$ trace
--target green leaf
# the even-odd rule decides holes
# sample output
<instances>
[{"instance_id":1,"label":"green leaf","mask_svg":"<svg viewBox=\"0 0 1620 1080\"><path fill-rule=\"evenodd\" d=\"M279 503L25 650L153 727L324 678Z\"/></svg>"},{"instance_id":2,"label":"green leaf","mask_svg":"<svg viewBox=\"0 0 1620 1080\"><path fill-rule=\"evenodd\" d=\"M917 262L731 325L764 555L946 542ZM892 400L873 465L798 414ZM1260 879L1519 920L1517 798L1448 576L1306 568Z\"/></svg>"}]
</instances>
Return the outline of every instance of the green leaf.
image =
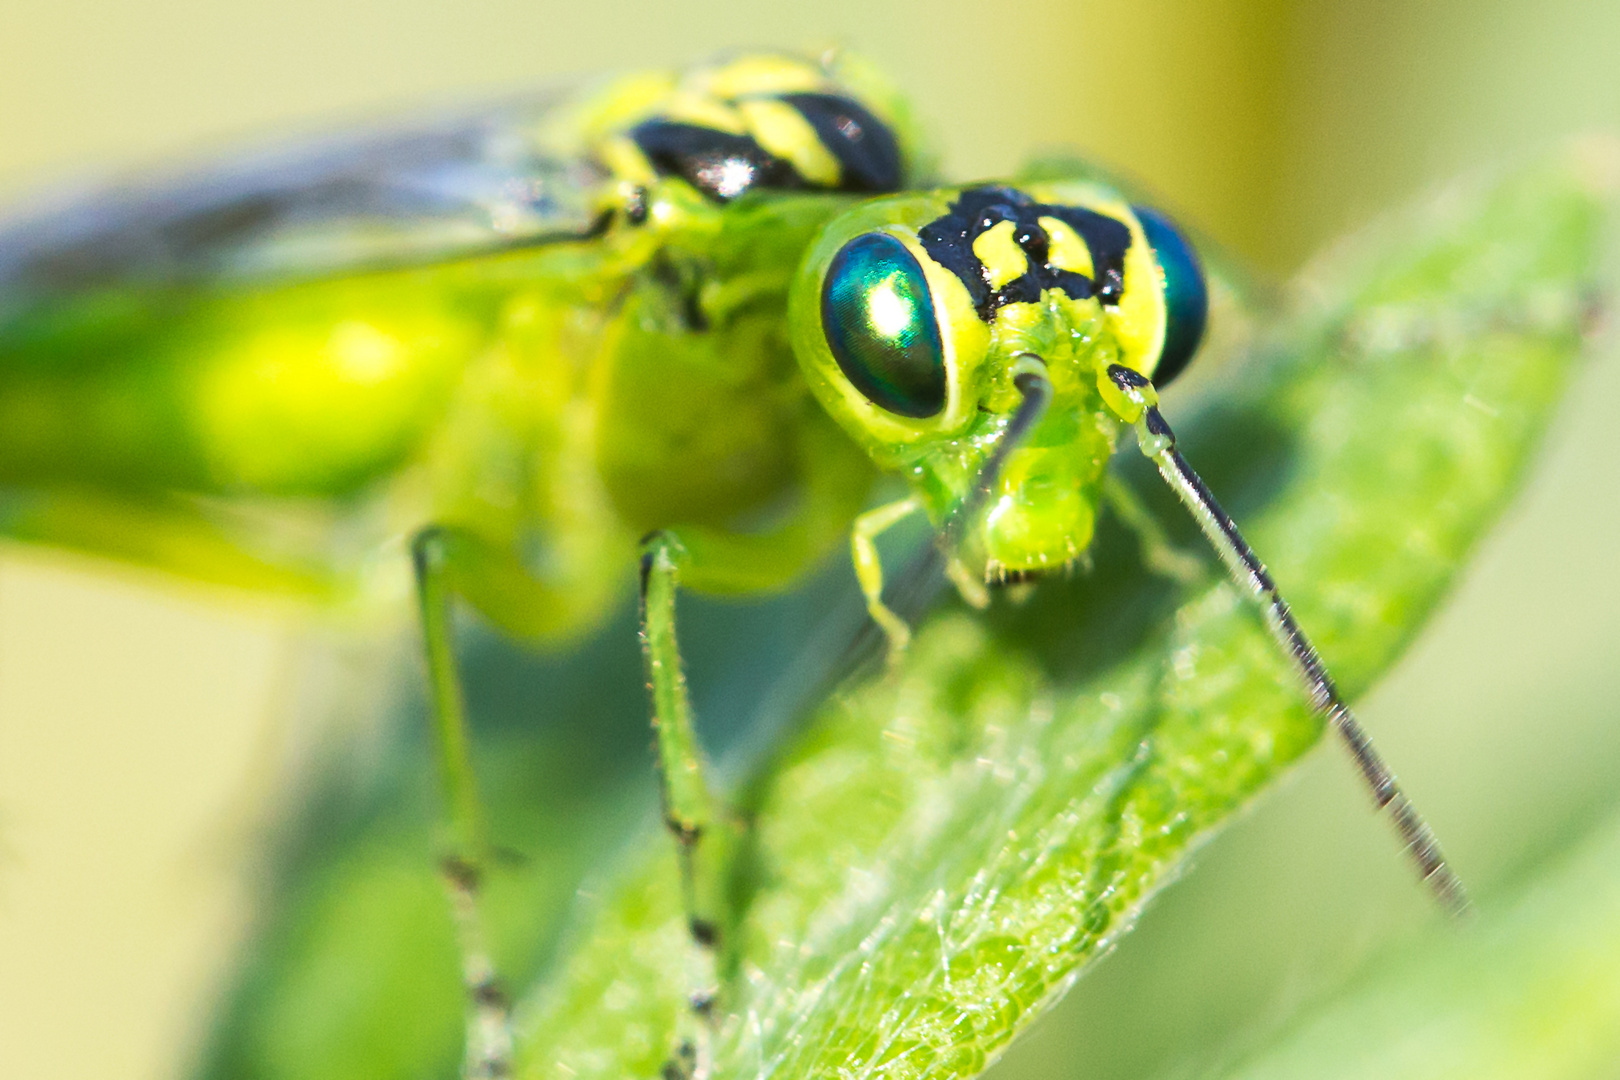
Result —
<instances>
[{"instance_id":1,"label":"green leaf","mask_svg":"<svg viewBox=\"0 0 1620 1080\"><path fill-rule=\"evenodd\" d=\"M1213 578L1183 595L1145 577L1118 545L1103 544L1091 573L981 617L953 607L926 621L902 667L847 684L757 785L748 800L730 983L715 1053L717 1076L957 1077L975 1075L1117 938L1199 843L1318 740L1321 728L1255 614L1231 585ZM1298 286L1299 309L1273 343L1210 390L1182 443L1246 530L1349 695L1363 691L1411 638L1510 494L1565 385L1594 305L1611 189L1591 149L1471 190L1454 190L1319 267ZM672 852L650 835L587 923L559 975L541 991L522 1035L522 1076L652 1076L665 1059L681 1004L683 941Z\"/></svg>"},{"instance_id":2,"label":"green leaf","mask_svg":"<svg viewBox=\"0 0 1620 1080\"><path fill-rule=\"evenodd\" d=\"M715 1052L717 1076L967 1077L977 1073L1123 932L1196 847L1317 742L1322 730L1253 610L1215 572L1184 588L1145 572L1135 539L1114 526L1100 530L1089 569L978 613L950 603L923 622L902 666L864 673L821 704L736 793L734 920L725 933L728 980ZM1583 351L1613 206L1615 149L1590 147L1512 174L1453 190L1335 253L1298 282L1291 311L1250 352L1168 391L1164 406L1187 455L1248 534L1349 696L1360 694L1401 653L1511 495ZM582 655L506 686L507 709L490 700L489 671L468 671L496 837L526 860L491 880L490 913L502 970L520 980L519 1067L523 1076L655 1077L668 1057L687 982L674 850L652 817L645 711L630 625L622 621ZM243 1079L453 1075L461 1021L447 918L433 914L429 766L409 747L334 783L280 859L263 924L206 1057L206 1074ZM727 741L710 723L745 718L826 605L827 589L742 614L682 599L683 645L710 746ZM1190 523L1127 443L1117 464L1185 548L1199 543ZM537 700L573 723L536 725L528 714ZM498 711L520 718L491 730Z\"/></svg>"}]
</instances>

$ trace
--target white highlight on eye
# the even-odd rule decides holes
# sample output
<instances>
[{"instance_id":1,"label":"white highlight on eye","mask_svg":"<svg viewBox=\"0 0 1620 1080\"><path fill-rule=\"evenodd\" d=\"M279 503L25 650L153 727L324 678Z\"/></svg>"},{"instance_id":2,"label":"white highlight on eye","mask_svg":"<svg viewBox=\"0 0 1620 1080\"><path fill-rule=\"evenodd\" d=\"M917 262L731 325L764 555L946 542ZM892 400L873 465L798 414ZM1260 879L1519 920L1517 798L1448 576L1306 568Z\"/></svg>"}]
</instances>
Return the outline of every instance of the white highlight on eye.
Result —
<instances>
[{"instance_id":1,"label":"white highlight on eye","mask_svg":"<svg viewBox=\"0 0 1620 1080\"><path fill-rule=\"evenodd\" d=\"M873 288L869 293L868 306L872 326L879 334L891 338L900 338L910 327L912 319L911 306L899 294L891 277Z\"/></svg>"}]
</instances>

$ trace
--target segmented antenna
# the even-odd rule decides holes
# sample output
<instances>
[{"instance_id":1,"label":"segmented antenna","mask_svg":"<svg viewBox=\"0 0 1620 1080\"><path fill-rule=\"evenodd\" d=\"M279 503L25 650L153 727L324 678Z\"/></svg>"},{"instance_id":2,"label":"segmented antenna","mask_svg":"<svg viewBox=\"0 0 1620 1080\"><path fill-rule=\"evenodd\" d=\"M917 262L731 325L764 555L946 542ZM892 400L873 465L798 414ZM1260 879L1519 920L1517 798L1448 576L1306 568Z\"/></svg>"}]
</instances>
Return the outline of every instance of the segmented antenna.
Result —
<instances>
[{"instance_id":1,"label":"segmented antenna","mask_svg":"<svg viewBox=\"0 0 1620 1080\"><path fill-rule=\"evenodd\" d=\"M1115 364L1107 375L1129 399L1143 407L1136 425L1139 446L1190 512L1239 587L1251 594L1260 605L1268 630L1293 663L1305 683L1316 710L1322 714L1349 751L1380 811L1388 807L1405 849L1440 904L1454 917L1464 914L1470 905L1463 885L1448 866L1432 830L1403 791L1340 695L1318 652L1296 622L1289 607L1264 566L1202 480L1178 452L1174 434L1157 407L1151 384L1139 373Z\"/></svg>"}]
</instances>

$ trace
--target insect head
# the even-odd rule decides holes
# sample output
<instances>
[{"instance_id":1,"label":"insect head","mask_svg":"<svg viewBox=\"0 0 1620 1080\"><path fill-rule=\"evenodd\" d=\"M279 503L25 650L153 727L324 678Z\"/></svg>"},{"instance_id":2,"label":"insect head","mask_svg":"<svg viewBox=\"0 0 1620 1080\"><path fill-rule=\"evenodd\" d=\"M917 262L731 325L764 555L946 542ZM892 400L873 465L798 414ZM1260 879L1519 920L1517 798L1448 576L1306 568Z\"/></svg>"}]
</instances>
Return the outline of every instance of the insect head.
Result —
<instances>
[{"instance_id":1,"label":"insect head","mask_svg":"<svg viewBox=\"0 0 1620 1080\"><path fill-rule=\"evenodd\" d=\"M1105 187L1076 182L974 187L872 200L831 221L813 246L792 293L791 334L802 369L822 405L881 465L904 473L936 522L944 521L978 485L988 482L982 523L971 537L991 578L1063 566L1085 549L1091 539L1102 477L1122 423L1108 402L1107 368L1121 364L1162 384L1186 366L1202 335L1207 303L1203 274L1191 247L1163 214L1131 206ZM1025 400L1018 377L1036 369L1052 389L1049 408L999 459L993 479L981 474Z\"/></svg>"}]
</instances>

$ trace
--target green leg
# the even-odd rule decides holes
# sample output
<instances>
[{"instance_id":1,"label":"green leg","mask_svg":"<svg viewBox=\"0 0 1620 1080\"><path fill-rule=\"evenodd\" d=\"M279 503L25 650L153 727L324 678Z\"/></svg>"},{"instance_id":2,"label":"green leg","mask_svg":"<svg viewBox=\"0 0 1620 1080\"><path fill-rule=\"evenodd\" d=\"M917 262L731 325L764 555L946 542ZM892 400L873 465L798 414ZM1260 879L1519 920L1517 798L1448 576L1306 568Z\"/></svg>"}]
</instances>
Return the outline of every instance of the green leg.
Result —
<instances>
[{"instance_id":1,"label":"green leg","mask_svg":"<svg viewBox=\"0 0 1620 1080\"><path fill-rule=\"evenodd\" d=\"M910 630L906 622L882 601L883 572L875 541L876 537L921 508L920 502L913 496L866 511L856 518L851 531L851 546L854 569L870 615L888 637L890 658L898 657L909 643Z\"/></svg>"},{"instance_id":2,"label":"green leg","mask_svg":"<svg viewBox=\"0 0 1620 1080\"><path fill-rule=\"evenodd\" d=\"M675 603L679 571L686 552L670 533L655 533L644 543L641 564L641 635L652 701L665 821L678 843L684 904L691 938L690 1013L684 1021L676 1056L666 1069L666 1076L702 1077L708 1074L715 1000L719 990L717 955L721 944L723 901L722 853L715 835L714 799L706 783L701 750L697 741L677 642Z\"/></svg>"},{"instance_id":3,"label":"green leg","mask_svg":"<svg viewBox=\"0 0 1620 1080\"><path fill-rule=\"evenodd\" d=\"M454 917L468 999L467 1033L462 1075L469 1080L495 1080L510 1073L512 1048L508 1005L486 945L480 907L480 892L488 850L472 766L470 740L451 634L451 600L446 533L432 527L417 535L412 548L419 606L430 685L448 842L442 866Z\"/></svg>"},{"instance_id":4,"label":"green leg","mask_svg":"<svg viewBox=\"0 0 1620 1080\"><path fill-rule=\"evenodd\" d=\"M1137 536L1144 564L1153 572L1182 584L1190 584L1201 579L1205 571L1204 561L1195 555L1176 547L1170 540L1159 523L1126 482L1110 471L1104 477L1102 492L1104 500L1124 525Z\"/></svg>"}]
</instances>

